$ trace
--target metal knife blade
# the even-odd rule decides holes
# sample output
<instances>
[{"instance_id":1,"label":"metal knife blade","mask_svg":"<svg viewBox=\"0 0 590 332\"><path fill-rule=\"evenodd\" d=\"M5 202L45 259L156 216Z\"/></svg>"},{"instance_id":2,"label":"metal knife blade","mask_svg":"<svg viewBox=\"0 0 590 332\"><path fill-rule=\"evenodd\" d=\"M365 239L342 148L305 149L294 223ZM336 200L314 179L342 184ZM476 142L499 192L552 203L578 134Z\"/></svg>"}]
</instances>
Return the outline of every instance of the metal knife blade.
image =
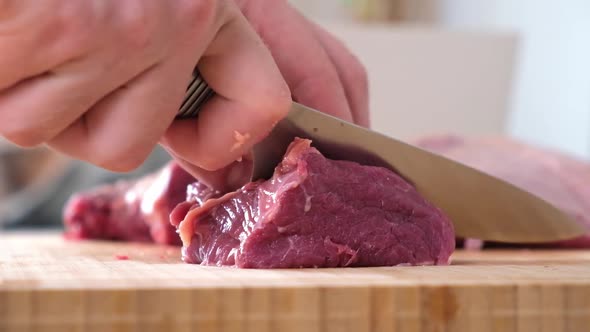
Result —
<instances>
[{"instance_id":1,"label":"metal knife blade","mask_svg":"<svg viewBox=\"0 0 590 332\"><path fill-rule=\"evenodd\" d=\"M457 236L502 242L527 243L549 242L572 238L587 233L588 231L560 210L543 200L508 183L464 165L400 141L319 112L294 102L291 110L287 117L280 121L266 138L254 147L254 178L268 178L282 158L288 145L296 137L311 139L313 145L329 158L351 160L364 164L387 167L397 172L412 183L423 196L446 213L453 222Z\"/></svg>"}]
</instances>

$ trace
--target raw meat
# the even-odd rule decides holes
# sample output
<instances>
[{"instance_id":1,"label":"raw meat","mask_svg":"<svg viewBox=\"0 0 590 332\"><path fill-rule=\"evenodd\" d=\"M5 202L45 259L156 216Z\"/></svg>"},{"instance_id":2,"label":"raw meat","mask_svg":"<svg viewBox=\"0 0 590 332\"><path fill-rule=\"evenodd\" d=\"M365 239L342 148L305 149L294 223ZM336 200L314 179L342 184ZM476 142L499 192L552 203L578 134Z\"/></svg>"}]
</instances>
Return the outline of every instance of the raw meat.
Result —
<instances>
[{"instance_id":1,"label":"raw meat","mask_svg":"<svg viewBox=\"0 0 590 332\"><path fill-rule=\"evenodd\" d=\"M98 239L119 240L180 245L180 240L175 228L169 223L169 215L176 205L185 201L187 186L196 180L176 164L170 163L157 173L135 182L131 181L123 181L110 185L105 185L87 192L79 193L73 196L66 205L64 212L65 236L71 239ZM202 190L201 195L213 194L206 190Z\"/></svg>"},{"instance_id":2,"label":"raw meat","mask_svg":"<svg viewBox=\"0 0 590 332\"><path fill-rule=\"evenodd\" d=\"M502 179L512 184L537 195L568 213L574 218L589 229L589 235L569 240L543 245L549 246L583 248L590 246L590 163L575 159L564 154L531 146L506 138L493 137L487 138L464 138L448 135L441 135L421 139L416 142L417 145L429 150L465 164ZM484 243L476 239L467 239L465 246L469 248L480 248ZM487 244L495 246L500 244Z\"/></svg>"},{"instance_id":3,"label":"raw meat","mask_svg":"<svg viewBox=\"0 0 590 332\"><path fill-rule=\"evenodd\" d=\"M447 264L454 249L454 234L451 222L442 212L424 199L415 189L396 174L383 168L366 166L347 161L326 160L316 149L310 147L310 141L297 139L290 147L281 164L276 168L274 176L269 181L250 183L234 192L202 202L191 198L177 207L171 216L172 223L178 227L183 244L183 258L186 262L207 265L227 265L248 268L283 268Z\"/></svg>"}]
</instances>

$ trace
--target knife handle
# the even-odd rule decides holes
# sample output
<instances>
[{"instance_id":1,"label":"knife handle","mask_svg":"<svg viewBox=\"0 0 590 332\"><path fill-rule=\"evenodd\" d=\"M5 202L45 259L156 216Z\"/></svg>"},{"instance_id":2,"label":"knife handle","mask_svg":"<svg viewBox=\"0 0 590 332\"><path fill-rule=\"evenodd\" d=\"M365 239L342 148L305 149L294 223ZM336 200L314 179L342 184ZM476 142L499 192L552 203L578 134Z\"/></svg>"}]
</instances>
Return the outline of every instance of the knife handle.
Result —
<instances>
[{"instance_id":1,"label":"knife handle","mask_svg":"<svg viewBox=\"0 0 590 332\"><path fill-rule=\"evenodd\" d=\"M187 88L183 102L176 117L180 119L196 117L201 108L215 93L208 85L201 76L196 68L193 72L192 79Z\"/></svg>"}]
</instances>

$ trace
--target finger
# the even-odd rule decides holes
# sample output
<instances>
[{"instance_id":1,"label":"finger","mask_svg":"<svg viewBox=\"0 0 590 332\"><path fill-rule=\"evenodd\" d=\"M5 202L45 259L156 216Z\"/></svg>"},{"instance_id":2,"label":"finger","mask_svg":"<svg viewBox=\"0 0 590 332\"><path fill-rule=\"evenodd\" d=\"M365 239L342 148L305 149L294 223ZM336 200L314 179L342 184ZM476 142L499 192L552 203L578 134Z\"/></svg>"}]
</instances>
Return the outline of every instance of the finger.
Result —
<instances>
[{"instance_id":1,"label":"finger","mask_svg":"<svg viewBox=\"0 0 590 332\"><path fill-rule=\"evenodd\" d=\"M22 146L33 146L50 140L61 132L97 102L130 79L139 74L155 60L147 56L141 55L134 57L134 61L121 60L116 49L108 48L106 52L97 54L90 58L83 58L78 61L65 64L43 75L23 81L12 87L0 92L0 133L12 141Z\"/></svg>"},{"instance_id":2,"label":"finger","mask_svg":"<svg viewBox=\"0 0 590 332\"><path fill-rule=\"evenodd\" d=\"M91 108L86 114L51 141L49 145L54 148L76 158L88 161L101 167L114 171L130 171L139 166L147 157L159 139L173 120L176 114L191 71L191 66L185 61L170 61L154 66L141 74L126 85L107 96Z\"/></svg>"},{"instance_id":3,"label":"finger","mask_svg":"<svg viewBox=\"0 0 590 332\"><path fill-rule=\"evenodd\" d=\"M352 122L352 116L345 93L337 72L323 47L303 17L285 1L266 1L264 6L255 1L240 1L244 13L251 22L256 22L256 29L271 51L282 74L291 89L293 99L305 105ZM272 11L272 15L267 14Z\"/></svg>"},{"instance_id":4,"label":"finger","mask_svg":"<svg viewBox=\"0 0 590 332\"><path fill-rule=\"evenodd\" d=\"M370 127L369 98L369 85L366 71L363 66L358 60L341 42L315 23L309 22L317 37L323 45L329 57L334 64L344 88L345 94L351 109L352 115L355 123L366 127Z\"/></svg>"},{"instance_id":5,"label":"finger","mask_svg":"<svg viewBox=\"0 0 590 332\"><path fill-rule=\"evenodd\" d=\"M252 145L264 137L279 120L286 115L291 104L289 90L273 60L270 53L237 8L233 8L229 19L218 32L214 40L199 63L199 69L203 77L217 94L200 111L198 119L177 121L168 129L161 143L189 163L207 170L215 170L221 168L238 159L251 149Z\"/></svg>"},{"instance_id":6,"label":"finger","mask_svg":"<svg viewBox=\"0 0 590 332\"><path fill-rule=\"evenodd\" d=\"M0 92L0 134L15 143L22 146L33 146L42 143L55 136L77 118L87 109L100 99L102 93L106 94L105 89L91 83L99 77L98 73L68 71L42 75L35 78L23 81L9 89Z\"/></svg>"},{"instance_id":7,"label":"finger","mask_svg":"<svg viewBox=\"0 0 590 332\"><path fill-rule=\"evenodd\" d=\"M77 119L87 110L108 94L142 72L164 57L162 44L167 45L165 35L170 29L163 29L158 33L152 33L153 38L138 37L155 30L154 24L141 24L141 18L146 16L153 17L155 12L159 14L151 21L161 21L170 17L170 10L160 3L142 4L144 14L137 14L138 8L125 8L118 6L119 11L109 18L112 22L96 38L100 47L90 54L65 63L40 76L21 81L16 85L0 91L0 133L19 145L26 146L33 146L52 139ZM146 39L145 43L137 42L132 44L131 39ZM85 7L79 9L84 12ZM70 40L78 38L74 36Z\"/></svg>"},{"instance_id":8,"label":"finger","mask_svg":"<svg viewBox=\"0 0 590 332\"><path fill-rule=\"evenodd\" d=\"M12 88L6 89L0 93L0 132L16 143L25 146L35 145L50 140L61 132L97 102L162 59L169 43L172 29L166 25L173 17L173 10L163 2L156 1L146 2L125 2L121 4L106 1L95 3L91 6L73 6L83 12L88 12L88 7L100 13L94 12L94 16L104 16L101 12L112 12L106 23L99 17L89 23L98 20L103 28L96 37L98 47L92 53L68 62L39 77L22 81ZM80 19L61 13L64 17L62 24L68 23L70 28ZM74 35L62 38L75 46L78 35ZM192 52L178 52L189 54L196 57ZM72 6L61 6L68 8Z\"/></svg>"}]
</instances>

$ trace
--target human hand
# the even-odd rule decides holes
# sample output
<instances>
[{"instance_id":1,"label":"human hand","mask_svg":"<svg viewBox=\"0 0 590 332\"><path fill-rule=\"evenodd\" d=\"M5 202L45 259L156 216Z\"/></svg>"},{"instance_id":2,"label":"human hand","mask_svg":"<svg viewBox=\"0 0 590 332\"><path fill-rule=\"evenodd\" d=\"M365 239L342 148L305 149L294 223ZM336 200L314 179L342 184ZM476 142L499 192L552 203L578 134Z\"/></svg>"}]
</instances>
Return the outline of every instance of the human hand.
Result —
<instances>
[{"instance_id":1,"label":"human hand","mask_svg":"<svg viewBox=\"0 0 590 332\"><path fill-rule=\"evenodd\" d=\"M322 28L304 17L284 0L235 0L246 17L268 46L283 76L290 87L293 99L307 106L366 127L370 125L369 110L368 78L364 67L354 55L348 50L344 44Z\"/></svg>"},{"instance_id":2,"label":"human hand","mask_svg":"<svg viewBox=\"0 0 590 332\"><path fill-rule=\"evenodd\" d=\"M0 2L0 47L4 50L0 56L0 134L23 147L45 143L69 155L115 171L131 170L140 164L158 141L174 156L189 165L207 170L219 169L244 155L289 110L291 94L299 102L345 119L368 125L366 89L366 77L357 62L331 37L308 22L284 1L238 1L240 8L232 1L197 0L153 1L127 0L102 0L78 2L55 0L40 2L30 0L18 2ZM201 75L218 94L203 107L198 120L173 121L193 68L198 60ZM246 138L240 146L235 144L236 132Z\"/></svg>"},{"instance_id":3,"label":"human hand","mask_svg":"<svg viewBox=\"0 0 590 332\"><path fill-rule=\"evenodd\" d=\"M182 0L169 1L151 0L106 0L84 1L52 0L42 1L1 1L0 37L0 133L20 146L32 146L43 143L72 156L112 170L127 171L139 165L171 126L196 63L199 58L201 73L218 94L205 108L197 124L184 123L172 126L185 133L190 127L190 134L181 142L171 143L170 148L176 152L177 146L193 148L186 159L201 167L212 169L224 166L245 150L287 112L290 100L289 91L268 50L232 1ZM251 140L231 153L225 146L234 145L234 131L249 133Z\"/></svg>"}]
</instances>

